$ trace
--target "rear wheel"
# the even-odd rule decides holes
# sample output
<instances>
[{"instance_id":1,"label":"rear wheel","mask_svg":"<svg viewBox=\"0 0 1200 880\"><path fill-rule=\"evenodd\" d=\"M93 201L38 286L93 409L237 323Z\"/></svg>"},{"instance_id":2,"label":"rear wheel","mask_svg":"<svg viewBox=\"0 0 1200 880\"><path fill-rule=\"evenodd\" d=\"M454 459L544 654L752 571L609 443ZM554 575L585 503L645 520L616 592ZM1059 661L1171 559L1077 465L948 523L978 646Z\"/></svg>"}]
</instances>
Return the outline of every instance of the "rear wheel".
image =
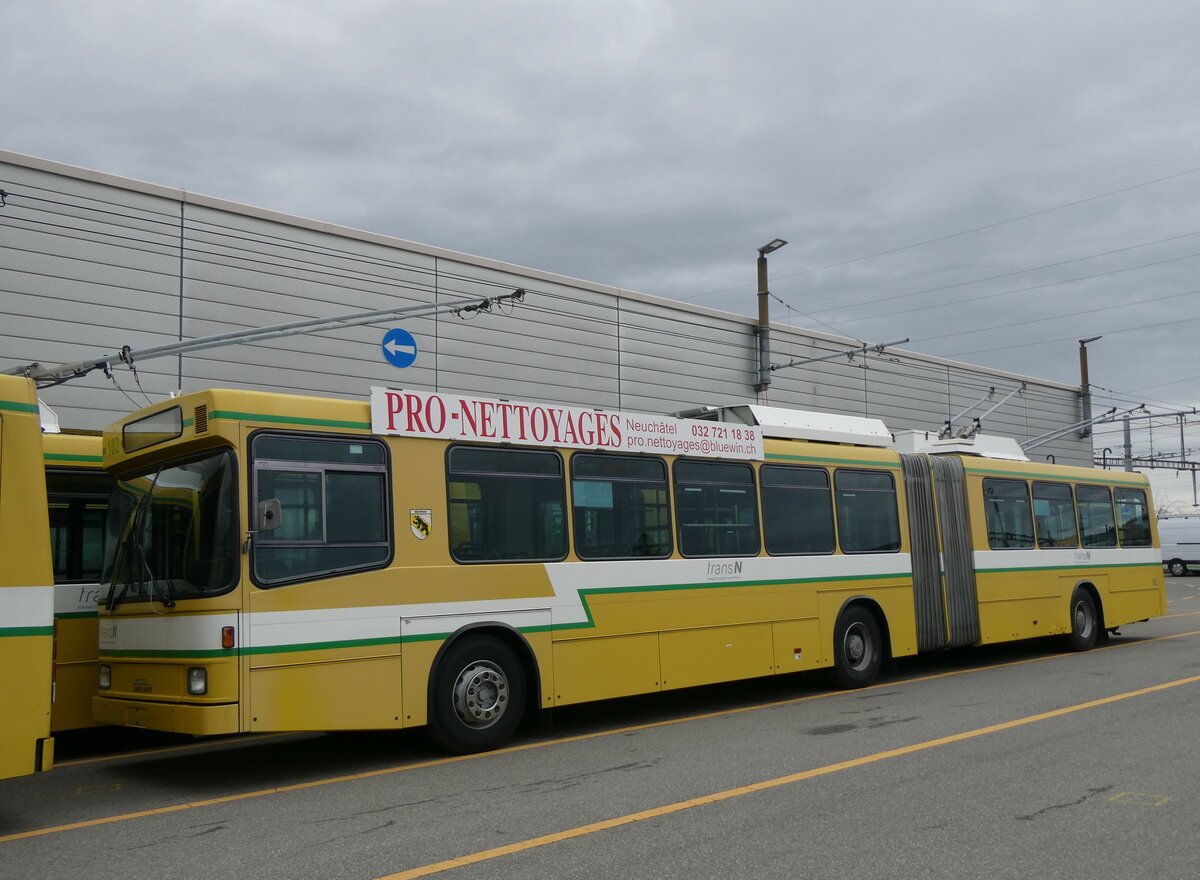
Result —
<instances>
[{"instance_id":1,"label":"rear wheel","mask_svg":"<svg viewBox=\"0 0 1200 880\"><path fill-rule=\"evenodd\" d=\"M834 632L834 677L839 686L846 688L860 688L871 684L878 676L883 660L883 645L879 626L874 616L863 607L855 605L845 610L840 616Z\"/></svg>"},{"instance_id":2,"label":"rear wheel","mask_svg":"<svg viewBox=\"0 0 1200 880\"><path fill-rule=\"evenodd\" d=\"M1071 650L1084 651L1093 647L1098 639L1099 623L1095 601L1087 590L1077 587L1073 593L1070 606L1071 630L1068 640Z\"/></svg>"},{"instance_id":3,"label":"rear wheel","mask_svg":"<svg viewBox=\"0 0 1200 880\"><path fill-rule=\"evenodd\" d=\"M450 751L461 753L483 751L499 747L512 736L521 720L527 700L526 673L514 650L502 641L490 636L466 637L450 647L439 663L435 673L430 696L429 722L430 732L435 742Z\"/></svg>"},{"instance_id":4,"label":"rear wheel","mask_svg":"<svg viewBox=\"0 0 1200 880\"><path fill-rule=\"evenodd\" d=\"M1182 577L1188 575L1188 569L1185 563L1180 560L1176 559L1168 562L1168 569L1171 575L1178 577Z\"/></svg>"}]
</instances>

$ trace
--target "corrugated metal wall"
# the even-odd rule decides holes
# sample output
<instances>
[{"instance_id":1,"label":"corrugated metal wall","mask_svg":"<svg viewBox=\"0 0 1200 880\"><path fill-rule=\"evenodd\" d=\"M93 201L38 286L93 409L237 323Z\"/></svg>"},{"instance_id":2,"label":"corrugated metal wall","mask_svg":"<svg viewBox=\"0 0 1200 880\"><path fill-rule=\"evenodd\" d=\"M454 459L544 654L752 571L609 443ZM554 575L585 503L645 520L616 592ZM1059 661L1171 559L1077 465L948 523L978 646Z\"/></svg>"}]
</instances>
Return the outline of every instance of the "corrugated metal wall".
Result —
<instances>
[{"instance_id":1,"label":"corrugated metal wall","mask_svg":"<svg viewBox=\"0 0 1200 880\"><path fill-rule=\"evenodd\" d=\"M354 230L350 230L0 151L0 188L9 194L0 212L0 369L32 361L55 364L115 351L293 320L399 305L458 301L526 288L527 299L511 311L463 320L451 315L398 321L417 338L421 353L413 366L401 371L386 364L379 351L385 324L230 347L138 365L137 376L120 367L111 380L98 373L42 393L66 427L95 428L173 390L226 385L364 398L371 383L652 412L668 412L709 404L754 402L756 343L751 319ZM1024 377L891 349L885 353L824 361L773 373L769 404L883 418L891 429L933 429L995 387L998 398L1019 385ZM989 417L985 430L1024 440L1078 420L1078 390L1058 383L1026 379L1028 389ZM777 324L771 328L774 363L846 351L857 342ZM1090 464L1090 442L1070 435L1036 450L1063 463Z\"/></svg>"}]
</instances>

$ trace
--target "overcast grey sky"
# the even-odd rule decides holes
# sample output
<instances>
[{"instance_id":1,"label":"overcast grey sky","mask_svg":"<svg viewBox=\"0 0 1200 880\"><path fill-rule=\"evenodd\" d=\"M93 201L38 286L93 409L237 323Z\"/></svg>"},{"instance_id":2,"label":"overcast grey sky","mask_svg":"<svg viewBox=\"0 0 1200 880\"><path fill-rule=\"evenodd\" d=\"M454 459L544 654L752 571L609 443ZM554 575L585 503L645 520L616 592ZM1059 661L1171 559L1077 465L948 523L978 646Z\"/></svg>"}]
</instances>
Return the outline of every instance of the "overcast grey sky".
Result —
<instances>
[{"instance_id":1,"label":"overcast grey sky","mask_svg":"<svg viewBox=\"0 0 1200 880\"><path fill-rule=\"evenodd\" d=\"M653 2L649 0L370 2L6 2L0 5L0 101L5 149L744 314L755 314L755 249L777 235L791 242L769 259L776 320L878 342L910 336L908 348L1050 379L1078 382L1078 338L1103 334L1088 350L1099 406L1147 401L1160 409L1200 405L1200 67L1197 62L1200 3L1154 2ZM1200 459L1200 425L1187 436Z\"/></svg>"}]
</instances>

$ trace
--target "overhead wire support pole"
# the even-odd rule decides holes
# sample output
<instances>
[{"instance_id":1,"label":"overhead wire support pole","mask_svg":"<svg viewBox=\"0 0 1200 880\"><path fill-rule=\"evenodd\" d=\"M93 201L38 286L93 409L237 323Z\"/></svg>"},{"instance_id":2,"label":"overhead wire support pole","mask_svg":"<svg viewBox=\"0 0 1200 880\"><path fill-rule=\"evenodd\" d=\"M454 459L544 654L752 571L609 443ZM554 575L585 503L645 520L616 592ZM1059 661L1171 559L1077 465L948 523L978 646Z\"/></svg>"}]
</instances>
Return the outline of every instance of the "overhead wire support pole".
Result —
<instances>
[{"instance_id":1,"label":"overhead wire support pole","mask_svg":"<svg viewBox=\"0 0 1200 880\"><path fill-rule=\"evenodd\" d=\"M37 363L6 369L0 373L24 376L35 380L39 388L53 386L85 375L96 369L108 370L120 362L132 367L135 362L193 352L229 345L257 342L306 333L314 333L372 323L391 318L416 318L448 313L461 315L490 311L493 305L508 301L521 302L526 290L519 288L510 293L479 300L472 299L437 305L422 305L354 312L338 316L308 319L184 340L136 350L127 345L117 352L54 367L44 367Z\"/></svg>"},{"instance_id":2,"label":"overhead wire support pole","mask_svg":"<svg viewBox=\"0 0 1200 880\"><path fill-rule=\"evenodd\" d=\"M784 364L772 364L769 369L773 371L785 369L796 366L844 357L851 359L860 352L874 351L880 354L887 348L908 342L909 338L905 338L886 343L872 344L864 344L856 348L841 352L833 352L828 355L794 360Z\"/></svg>"},{"instance_id":3,"label":"overhead wire support pole","mask_svg":"<svg viewBox=\"0 0 1200 880\"><path fill-rule=\"evenodd\" d=\"M787 241L776 237L758 249L757 269L758 289L758 323L754 329L758 339L758 368L754 390L760 394L768 390L771 382L770 349L769 293L767 255L786 245Z\"/></svg>"}]
</instances>

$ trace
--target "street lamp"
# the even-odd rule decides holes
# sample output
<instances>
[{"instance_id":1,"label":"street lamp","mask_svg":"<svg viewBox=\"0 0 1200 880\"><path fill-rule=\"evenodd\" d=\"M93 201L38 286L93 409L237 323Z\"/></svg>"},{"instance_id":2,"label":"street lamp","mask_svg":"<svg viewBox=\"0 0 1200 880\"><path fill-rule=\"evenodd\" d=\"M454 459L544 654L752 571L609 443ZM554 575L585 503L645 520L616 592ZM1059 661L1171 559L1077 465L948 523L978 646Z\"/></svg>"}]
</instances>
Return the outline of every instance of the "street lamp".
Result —
<instances>
[{"instance_id":1,"label":"street lamp","mask_svg":"<svg viewBox=\"0 0 1200 880\"><path fill-rule=\"evenodd\" d=\"M1079 434L1080 438L1085 438L1091 435L1091 398L1089 376L1088 371L1087 344L1102 339L1102 335L1079 339L1079 355L1081 387L1082 413L1084 424L1080 429Z\"/></svg>"},{"instance_id":2,"label":"street lamp","mask_svg":"<svg viewBox=\"0 0 1200 880\"><path fill-rule=\"evenodd\" d=\"M767 256L787 244L786 240L775 238L758 249L757 269L758 279L758 310L759 314L757 331L759 342L759 359L758 380L754 387L756 392L766 391L770 384L769 303Z\"/></svg>"}]
</instances>

